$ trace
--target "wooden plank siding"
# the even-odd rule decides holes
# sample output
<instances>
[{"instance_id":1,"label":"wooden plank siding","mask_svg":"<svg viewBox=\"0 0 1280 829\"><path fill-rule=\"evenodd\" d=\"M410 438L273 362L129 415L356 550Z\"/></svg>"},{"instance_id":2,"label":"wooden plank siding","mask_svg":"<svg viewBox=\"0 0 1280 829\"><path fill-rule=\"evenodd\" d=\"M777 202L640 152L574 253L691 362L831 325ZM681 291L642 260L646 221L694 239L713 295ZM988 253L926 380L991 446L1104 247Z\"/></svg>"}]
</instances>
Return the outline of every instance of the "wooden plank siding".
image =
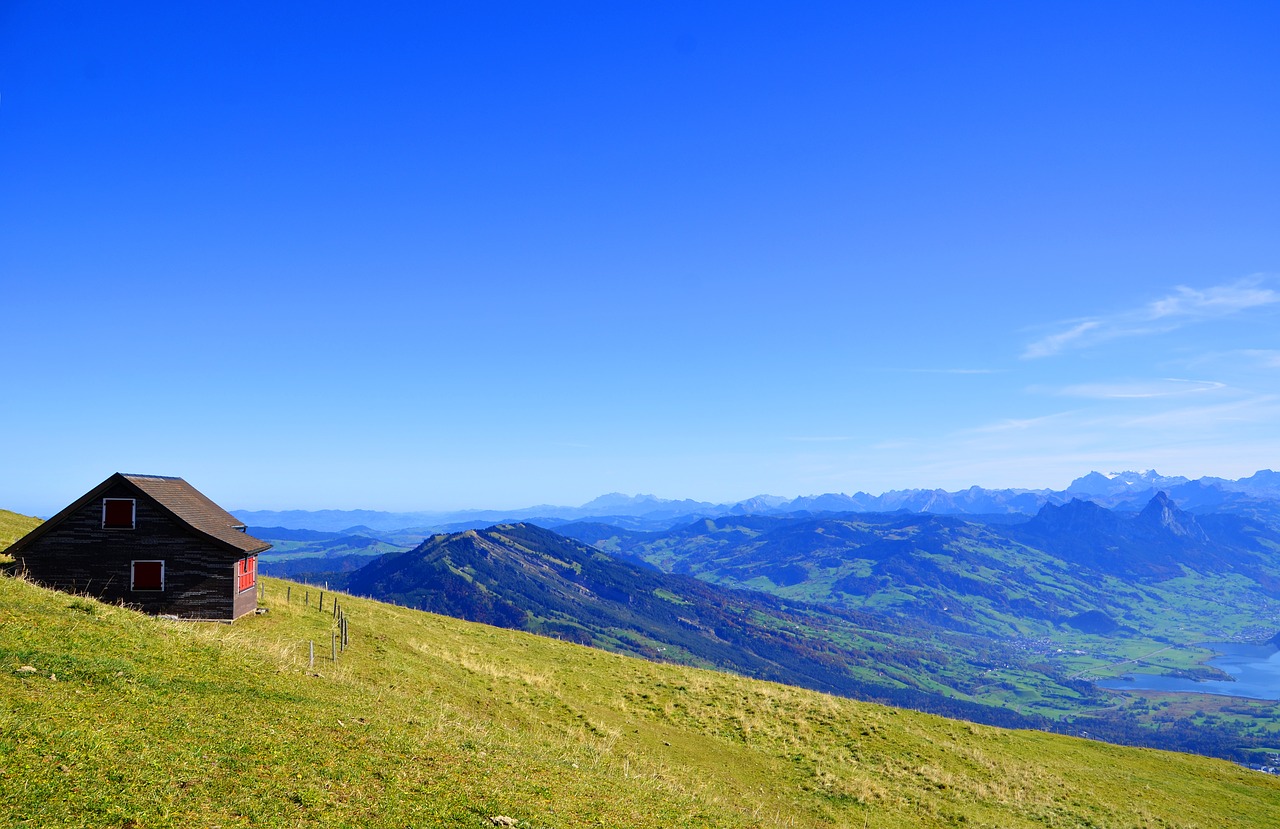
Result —
<instances>
[{"instance_id":1,"label":"wooden plank siding","mask_svg":"<svg viewBox=\"0 0 1280 829\"><path fill-rule=\"evenodd\" d=\"M246 553L227 550L178 520L135 487L121 481L96 495L80 508L64 516L57 525L15 553L18 568L34 581L68 592L89 594L110 602L120 601L149 613L172 615L185 618L232 620L257 609L256 588L238 589L236 562L247 557ZM164 560L164 589L156 592L131 590L131 562L135 560ZM135 529L103 529L103 498L136 498Z\"/></svg>"}]
</instances>

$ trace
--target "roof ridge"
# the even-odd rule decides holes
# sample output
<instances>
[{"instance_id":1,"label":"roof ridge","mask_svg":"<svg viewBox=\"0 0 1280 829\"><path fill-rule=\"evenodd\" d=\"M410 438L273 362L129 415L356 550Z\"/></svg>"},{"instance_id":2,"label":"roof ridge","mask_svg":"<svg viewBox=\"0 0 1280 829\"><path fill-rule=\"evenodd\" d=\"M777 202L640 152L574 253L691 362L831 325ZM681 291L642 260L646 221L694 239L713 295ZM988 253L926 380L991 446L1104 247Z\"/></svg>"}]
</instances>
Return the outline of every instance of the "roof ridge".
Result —
<instances>
[{"instance_id":1,"label":"roof ridge","mask_svg":"<svg viewBox=\"0 0 1280 829\"><path fill-rule=\"evenodd\" d=\"M257 552L269 548L270 544L247 534L246 527L240 520L182 478L170 476L133 476L121 474L124 479L145 493L158 504L188 526L220 542L245 552Z\"/></svg>"}]
</instances>

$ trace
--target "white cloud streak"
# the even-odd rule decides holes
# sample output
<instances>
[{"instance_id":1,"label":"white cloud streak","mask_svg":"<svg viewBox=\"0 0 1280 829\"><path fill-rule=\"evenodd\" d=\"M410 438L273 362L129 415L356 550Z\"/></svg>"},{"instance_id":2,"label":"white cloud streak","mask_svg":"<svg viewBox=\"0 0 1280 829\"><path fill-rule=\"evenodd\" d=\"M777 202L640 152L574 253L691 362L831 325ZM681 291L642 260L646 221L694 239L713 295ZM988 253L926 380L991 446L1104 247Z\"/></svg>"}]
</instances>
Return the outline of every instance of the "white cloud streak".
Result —
<instances>
[{"instance_id":1,"label":"white cloud streak","mask_svg":"<svg viewBox=\"0 0 1280 829\"><path fill-rule=\"evenodd\" d=\"M958 435L1025 431L1036 429L1045 424L1073 417L1078 413L1075 411L1066 411L1028 418L1010 418L960 431Z\"/></svg>"},{"instance_id":2,"label":"white cloud streak","mask_svg":"<svg viewBox=\"0 0 1280 829\"><path fill-rule=\"evenodd\" d=\"M1090 320L1077 323L1065 331L1045 337L1029 345L1023 353L1024 359L1032 359L1054 355L1079 342L1091 332L1101 328L1103 323L1097 320Z\"/></svg>"},{"instance_id":3,"label":"white cloud streak","mask_svg":"<svg viewBox=\"0 0 1280 829\"><path fill-rule=\"evenodd\" d=\"M1037 359L1056 355L1070 349L1083 348L1116 338L1168 332L1194 322L1225 317L1253 309L1280 303L1280 292L1263 285L1262 277L1252 277L1201 290L1178 285L1171 294L1153 301L1139 308L1110 315L1061 322L1065 329L1043 337L1029 344L1022 354L1022 359Z\"/></svg>"},{"instance_id":4,"label":"white cloud streak","mask_svg":"<svg viewBox=\"0 0 1280 829\"><path fill-rule=\"evenodd\" d=\"M914 369L905 369L906 372L913 373L936 374L963 375L986 375L1002 373L1004 369L976 369L952 368L948 369L938 368L916 368Z\"/></svg>"},{"instance_id":5,"label":"white cloud streak","mask_svg":"<svg viewBox=\"0 0 1280 829\"><path fill-rule=\"evenodd\" d=\"M1260 287L1258 278L1250 278L1227 285L1213 287L1205 290L1197 290L1182 286L1177 287L1174 294L1151 303L1146 310L1149 319L1182 318L1187 319L1204 318L1224 316L1252 308L1273 304L1280 301L1280 293L1268 288Z\"/></svg>"},{"instance_id":6,"label":"white cloud streak","mask_svg":"<svg viewBox=\"0 0 1280 829\"><path fill-rule=\"evenodd\" d=\"M1255 361L1257 365L1269 369L1273 368L1280 369L1280 351L1275 350L1255 349L1250 349L1237 352L1242 356Z\"/></svg>"},{"instance_id":7,"label":"white cloud streak","mask_svg":"<svg viewBox=\"0 0 1280 829\"><path fill-rule=\"evenodd\" d=\"M1181 396L1211 392L1227 388L1226 384L1220 382L1171 378L1159 380L1121 383L1098 383L1080 384L1064 387L1054 392L1059 396L1077 397L1097 399L1148 399Z\"/></svg>"}]
</instances>

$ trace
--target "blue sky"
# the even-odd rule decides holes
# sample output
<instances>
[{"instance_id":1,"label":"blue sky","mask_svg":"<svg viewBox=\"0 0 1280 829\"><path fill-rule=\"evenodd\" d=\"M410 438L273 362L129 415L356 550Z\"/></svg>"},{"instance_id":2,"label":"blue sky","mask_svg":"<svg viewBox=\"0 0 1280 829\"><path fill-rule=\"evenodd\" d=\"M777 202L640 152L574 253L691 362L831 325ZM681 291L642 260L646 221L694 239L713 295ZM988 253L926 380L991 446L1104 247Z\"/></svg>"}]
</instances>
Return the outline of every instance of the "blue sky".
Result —
<instances>
[{"instance_id":1,"label":"blue sky","mask_svg":"<svg viewBox=\"0 0 1280 829\"><path fill-rule=\"evenodd\" d=\"M829 4L563 3L9 3L0 4L0 309L6 393L0 416L0 508L47 515L115 471L182 475L228 508L444 509L581 503L609 490L706 499L976 485L1060 488L1091 469L1237 477L1280 464L1280 6L1273 3L833 3Z\"/></svg>"}]
</instances>

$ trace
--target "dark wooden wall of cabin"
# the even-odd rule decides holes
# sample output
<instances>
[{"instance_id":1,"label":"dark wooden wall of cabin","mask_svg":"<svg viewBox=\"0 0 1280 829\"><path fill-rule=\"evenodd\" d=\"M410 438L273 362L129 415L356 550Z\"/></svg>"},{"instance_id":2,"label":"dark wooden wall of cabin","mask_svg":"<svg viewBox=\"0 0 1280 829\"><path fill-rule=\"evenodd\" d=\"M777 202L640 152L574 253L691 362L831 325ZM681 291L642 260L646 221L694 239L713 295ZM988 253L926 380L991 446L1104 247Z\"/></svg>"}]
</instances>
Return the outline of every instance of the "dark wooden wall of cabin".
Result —
<instances>
[{"instance_id":1,"label":"dark wooden wall of cabin","mask_svg":"<svg viewBox=\"0 0 1280 829\"><path fill-rule=\"evenodd\" d=\"M202 619L232 619L256 609L256 590L237 591L234 563L245 555L221 548L170 517L145 495L122 484L102 493L16 555L18 565L32 580L61 590L92 595L111 602L120 601L150 613ZM165 561L164 590L160 592L130 590L130 561L136 559ZM134 530L102 529L102 498L136 498L136 514Z\"/></svg>"}]
</instances>

